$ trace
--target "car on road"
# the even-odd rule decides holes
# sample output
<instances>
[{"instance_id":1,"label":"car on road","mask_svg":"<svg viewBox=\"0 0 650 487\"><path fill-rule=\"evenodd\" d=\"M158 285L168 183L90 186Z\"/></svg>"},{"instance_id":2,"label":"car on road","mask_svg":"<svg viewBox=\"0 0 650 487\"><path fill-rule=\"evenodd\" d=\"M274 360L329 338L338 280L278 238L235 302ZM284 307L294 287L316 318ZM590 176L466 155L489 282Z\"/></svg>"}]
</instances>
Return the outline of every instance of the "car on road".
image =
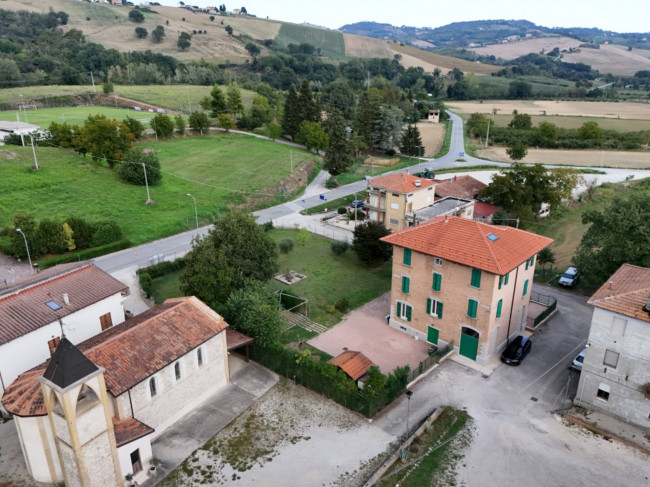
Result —
<instances>
[{"instance_id":1,"label":"car on road","mask_svg":"<svg viewBox=\"0 0 650 487\"><path fill-rule=\"evenodd\" d=\"M578 270L574 267L569 267L565 273L560 277L558 285L566 287L573 287L578 282L579 278L579 274Z\"/></svg>"},{"instance_id":2,"label":"car on road","mask_svg":"<svg viewBox=\"0 0 650 487\"><path fill-rule=\"evenodd\" d=\"M351 208L365 209L365 204L363 201L359 200L354 200L350 205Z\"/></svg>"},{"instance_id":3,"label":"car on road","mask_svg":"<svg viewBox=\"0 0 650 487\"><path fill-rule=\"evenodd\" d=\"M586 349L583 349L574 359L572 362L572 367L580 371L582 370L582 368L585 356Z\"/></svg>"},{"instance_id":4,"label":"car on road","mask_svg":"<svg viewBox=\"0 0 650 487\"><path fill-rule=\"evenodd\" d=\"M511 341L501 355L501 361L509 365L519 365L530 351L532 347L532 344L530 339L519 334L516 338Z\"/></svg>"}]
</instances>

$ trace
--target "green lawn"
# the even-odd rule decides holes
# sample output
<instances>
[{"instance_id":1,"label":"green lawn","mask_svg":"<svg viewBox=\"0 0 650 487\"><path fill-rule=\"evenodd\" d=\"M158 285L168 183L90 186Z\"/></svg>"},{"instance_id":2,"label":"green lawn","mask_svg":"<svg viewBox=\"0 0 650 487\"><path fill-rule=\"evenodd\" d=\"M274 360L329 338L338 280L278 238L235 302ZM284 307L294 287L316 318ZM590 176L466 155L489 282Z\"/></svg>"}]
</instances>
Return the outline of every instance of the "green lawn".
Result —
<instances>
[{"instance_id":1,"label":"green lawn","mask_svg":"<svg viewBox=\"0 0 650 487\"><path fill-rule=\"evenodd\" d=\"M293 24L283 23L278 34L275 39L278 44L285 47L291 43L297 45L303 43L307 43L321 49L321 55L341 59L345 58L345 46L342 33L324 29L320 29Z\"/></svg>"},{"instance_id":2,"label":"green lawn","mask_svg":"<svg viewBox=\"0 0 650 487\"><path fill-rule=\"evenodd\" d=\"M45 97L73 95L93 92L92 85L46 85L44 86L29 86L10 88L6 88L0 89L0 104L9 103L14 103L19 104L21 101L21 93L26 104L29 104L31 100L40 99L46 102ZM101 85L99 88L101 92Z\"/></svg>"},{"instance_id":3,"label":"green lawn","mask_svg":"<svg viewBox=\"0 0 650 487\"><path fill-rule=\"evenodd\" d=\"M186 194L191 192L196 198L200 224L207 224L216 212L241 202L242 174L244 190L264 193L263 188L278 182L290 173L289 151L293 153L294 166L301 161L313 157L310 153L249 136L220 134L212 136L182 138L146 143L144 147L154 147L158 152L164 174L161 184L150 188L153 204L145 206L146 194L144 187L128 185L119 181L115 172L75 153L47 147L36 147L41 171L31 170L33 161L30 147L5 146L0 149L0 179L3 189L0 193L0 227L11 227L15 213L33 214L38 222L43 218L63 219L69 215L83 216L89 220L115 219L133 245L178 233L194 227L194 204Z\"/></svg>"},{"instance_id":4,"label":"green lawn","mask_svg":"<svg viewBox=\"0 0 650 487\"><path fill-rule=\"evenodd\" d=\"M152 280L152 296L156 304L159 304L170 298L179 297L184 296L180 289L179 277L186 271L182 269Z\"/></svg>"},{"instance_id":5,"label":"green lawn","mask_svg":"<svg viewBox=\"0 0 650 487\"><path fill-rule=\"evenodd\" d=\"M132 110L99 106L79 106L73 107L52 108L35 110L29 110L20 113L20 121L38 125L42 128L47 128L53 122L64 122L77 125L82 125L89 115L95 115L100 114L105 116L110 119L123 120L128 116L140 120L148 128L148 122L155 114L147 112L136 112ZM16 115L17 111L0 111L0 120L16 121Z\"/></svg>"},{"instance_id":6,"label":"green lawn","mask_svg":"<svg viewBox=\"0 0 650 487\"><path fill-rule=\"evenodd\" d=\"M353 252L349 251L339 258L330 251L331 240L312 235L306 246L301 246L298 242L296 230L275 230L270 234L277 241L287 237L295 241L294 251L280 255L280 272L290 269L309 276L305 280L291 286L287 286L273 279L271 286L275 289L288 289L301 296L310 300L310 319L326 326L332 326L340 321L343 314L337 311L329 313L328 308L341 298L347 298L350 304L350 309L356 308L390 290L391 282L391 261L378 268L368 268L365 264L361 263Z\"/></svg>"}]
</instances>

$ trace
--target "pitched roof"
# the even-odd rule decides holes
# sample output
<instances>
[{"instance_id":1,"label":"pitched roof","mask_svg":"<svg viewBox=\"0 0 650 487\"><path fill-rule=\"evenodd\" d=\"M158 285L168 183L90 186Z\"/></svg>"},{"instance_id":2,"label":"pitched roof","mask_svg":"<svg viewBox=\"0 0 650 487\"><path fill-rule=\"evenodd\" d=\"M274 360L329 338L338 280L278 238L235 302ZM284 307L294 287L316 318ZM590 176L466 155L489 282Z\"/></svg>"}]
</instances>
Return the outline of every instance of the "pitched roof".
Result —
<instances>
[{"instance_id":1,"label":"pitched roof","mask_svg":"<svg viewBox=\"0 0 650 487\"><path fill-rule=\"evenodd\" d=\"M227 328L226 333L227 347L228 351L234 350L242 346L252 343L254 339L243 334L231 328Z\"/></svg>"},{"instance_id":2,"label":"pitched roof","mask_svg":"<svg viewBox=\"0 0 650 487\"><path fill-rule=\"evenodd\" d=\"M505 226L490 225L473 220L451 216L447 217L437 217L420 225L408 228L382 238L381 240L397 246L411 249L415 251L486 271L498 275L504 275L552 243L552 239L525 231Z\"/></svg>"},{"instance_id":3,"label":"pitched roof","mask_svg":"<svg viewBox=\"0 0 650 487\"><path fill-rule=\"evenodd\" d=\"M10 287L0 291L0 345L4 344L29 333L39 328L71 314L118 293L128 292L128 287L90 262L56 266L16 282ZM53 301L61 307L56 311L45 305L47 301ZM68 294L70 304L65 306L62 294Z\"/></svg>"},{"instance_id":4,"label":"pitched roof","mask_svg":"<svg viewBox=\"0 0 650 487\"><path fill-rule=\"evenodd\" d=\"M486 217L490 216L500 208L498 206L483 202L480 201L476 201L474 207L474 215L477 217Z\"/></svg>"},{"instance_id":5,"label":"pitched roof","mask_svg":"<svg viewBox=\"0 0 650 487\"><path fill-rule=\"evenodd\" d=\"M330 360L329 363L338 367L355 381L365 374L374 364L371 360L367 358L364 354L358 351L344 351L344 352Z\"/></svg>"},{"instance_id":6,"label":"pitched roof","mask_svg":"<svg viewBox=\"0 0 650 487\"><path fill-rule=\"evenodd\" d=\"M42 376L61 388L64 389L85 377L99 370L97 366L90 361L87 357L64 336L60 341L54 353L51 357L48 365Z\"/></svg>"},{"instance_id":7,"label":"pitched roof","mask_svg":"<svg viewBox=\"0 0 650 487\"><path fill-rule=\"evenodd\" d=\"M78 349L93 363L105 369L104 376L107 389L114 397L118 396L203 343L228 327L223 318L195 297L168 299L162 304L119 325L111 328L79 344ZM2 402L7 411L18 416L37 416L46 414L38 379L44 373L49 361L20 375L5 391Z\"/></svg>"},{"instance_id":8,"label":"pitched roof","mask_svg":"<svg viewBox=\"0 0 650 487\"><path fill-rule=\"evenodd\" d=\"M629 264L623 264L589 299L588 303L600 308L611 311L643 321L650 322L650 313L643 309L650 301L650 269Z\"/></svg>"},{"instance_id":9,"label":"pitched roof","mask_svg":"<svg viewBox=\"0 0 650 487\"><path fill-rule=\"evenodd\" d=\"M155 430L151 427L134 418L129 417L119 420L114 417L112 418L117 448L122 446L145 436L154 432Z\"/></svg>"},{"instance_id":10,"label":"pitched roof","mask_svg":"<svg viewBox=\"0 0 650 487\"><path fill-rule=\"evenodd\" d=\"M481 189L485 188L487 185L469 175L462 175L438 183L435 190L436 194L442 197L451 196L468 199L473 199Z\"/></svg>"},{"instance_id":11,"label":"pitched roof","mask_svg":"<svg viewBox=\"0 0 650 487\"><path fill-rule=\"evenodd\" d=\"M437 184L435 181L424 179L403 173L395 174L373 178L370 183L372 185L384 188L389 191L404 193L408 193ZM420 186L415 186L415 181L420 181Z\"/></svg>"}]
</instances>

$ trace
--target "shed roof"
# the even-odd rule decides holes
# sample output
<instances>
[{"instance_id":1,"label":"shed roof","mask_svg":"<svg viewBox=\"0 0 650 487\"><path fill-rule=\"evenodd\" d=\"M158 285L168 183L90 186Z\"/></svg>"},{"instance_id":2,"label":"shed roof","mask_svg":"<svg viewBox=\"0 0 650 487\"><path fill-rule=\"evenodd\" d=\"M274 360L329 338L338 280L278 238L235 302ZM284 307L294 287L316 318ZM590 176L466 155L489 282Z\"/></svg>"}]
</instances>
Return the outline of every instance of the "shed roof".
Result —
<instances>
[{"instance_id":1,"label":"shed roof","mask_svg":"<svg viewBox=\"0 0 650 487\"><path fill-rule=\"evenodd\" d=\"M145 436L154 432L154 428L151 427L134 418L129 417L119 420L114 417L112 418L117 448L122 446Z\"/></svg>"},{"instance_id":2,"label":"shed roof","mask_svg":"<svg viewBox=\"0 0 650 487\"><path fill-rule=\"evenodd\" d=\"M348 350L333 358L327 363L329 363L338 367L355 381L364 375L374 364L374 363L361 352L357 351L350 351Z\"/></svg>"},{"instance_id":3,"label":"shed roof","mask_svg":"<svg viewBox=\"0 0 650 487\"><path fill-rule=\"evenodd\" d=\"M469 175L461 175L448 180L440 181L436 187L436 194L442 197L451 196L468 199L473 199L481 189L485 188L487 185L480 181Z\"/></svg>"},{"instance_id":4,"label":"shed roof","mask_svg":"<svg viewBox=\"0 0 650 487\"><path fill-rule=\"evenodd\" d=\"M589 299L588 303L600 308L611 311L646 322L650 322L650 313L643 308L650 303L650 269L629 264L623 264Z\"/></svg>"}]
</instances>

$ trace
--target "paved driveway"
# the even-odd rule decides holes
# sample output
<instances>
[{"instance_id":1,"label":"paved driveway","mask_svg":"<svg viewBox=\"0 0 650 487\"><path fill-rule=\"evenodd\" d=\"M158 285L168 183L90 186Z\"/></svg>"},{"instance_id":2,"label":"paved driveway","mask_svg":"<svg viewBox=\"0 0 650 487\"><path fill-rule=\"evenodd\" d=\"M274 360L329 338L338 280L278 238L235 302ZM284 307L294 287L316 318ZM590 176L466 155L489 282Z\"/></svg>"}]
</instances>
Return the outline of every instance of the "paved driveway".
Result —
<instances>
[{"instance_id":1,"label":"paved driveway","mask_svg":"<svg viewBox=\"0 0 650 487\"><path fill-rule=\"evenodd\" d=\"M385 317L390 312L390 292L389 292L350 313L344 320L328 331L311 340L309 344L334 356L343 352L344 347L356 351L360 351L375 363L385 375L391 372L397 367L409 364L412 370L423 360L428 357L428 344L396 330L388 327Z\"/></svg>"}]
</instances>

